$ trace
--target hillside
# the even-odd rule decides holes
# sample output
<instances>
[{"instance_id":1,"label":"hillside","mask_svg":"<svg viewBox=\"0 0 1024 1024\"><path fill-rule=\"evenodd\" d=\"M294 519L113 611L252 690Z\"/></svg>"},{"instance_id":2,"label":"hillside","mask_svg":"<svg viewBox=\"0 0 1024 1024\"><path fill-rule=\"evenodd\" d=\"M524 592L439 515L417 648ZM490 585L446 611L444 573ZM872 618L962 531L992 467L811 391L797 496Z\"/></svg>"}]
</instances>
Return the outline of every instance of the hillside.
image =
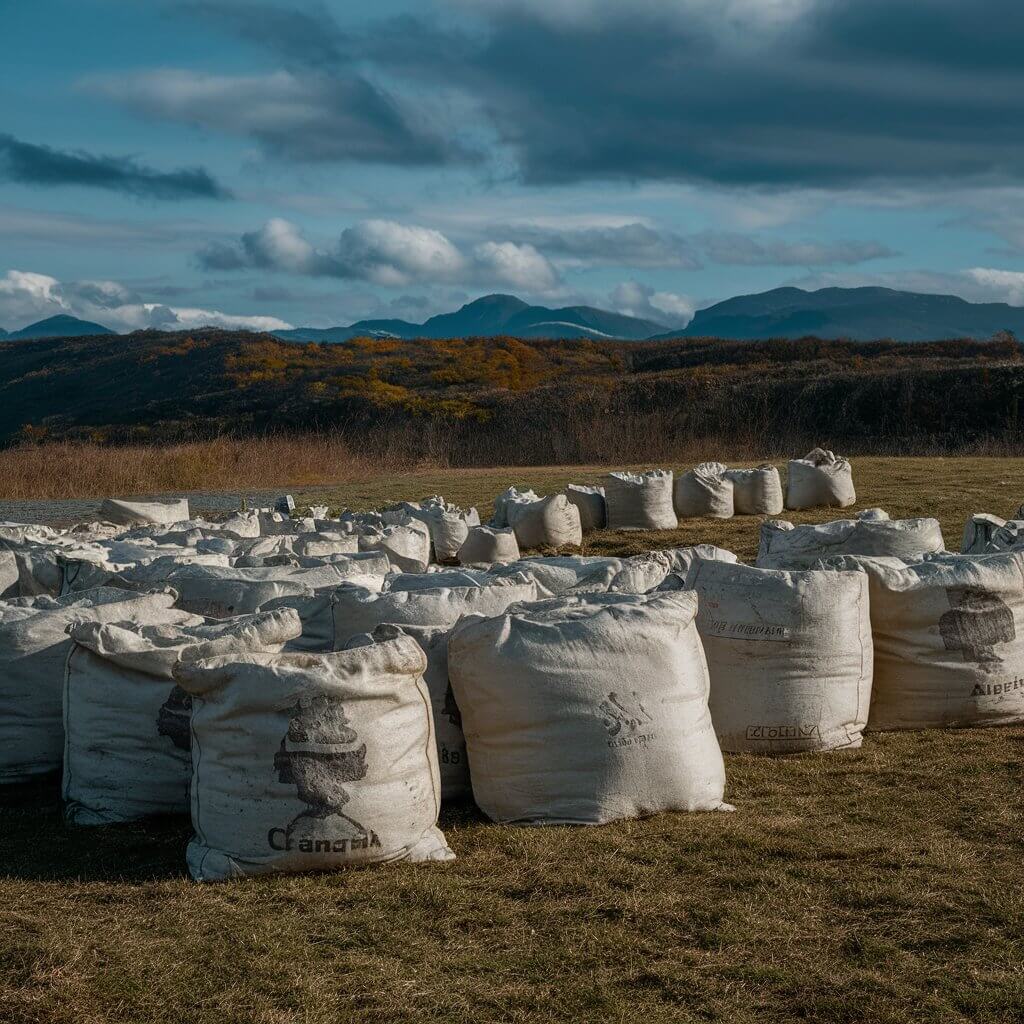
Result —
<instances>
[{"instance_id":1,"label":"hillside","mask_svg":"<svg viewBox=\"0 0 1024 1024\"><path fill-rule=\"evenodd\" d=\"M984 339L1004 330L1024 334L1024 308L1000 303L970 303L956 296L915 293L876 287L850 288L828 288L812 291L789 287L752 295L735 297L698 311L685 330L661 334L659 338L688 337L724 337L739 339L797 338L807 336L864 340L887 338L902 341L924 341L940 337L970 337Z\"/></svg>"},{"instance_id":2,"label":"hillside","mask_svg":"<svg viewBox=\"0 0 1024 1024\"><path fill-rule=\"evenodd\" d=\"M387 436L408 452L427 446L462 463L539 462L609 458L629 434L652 454L675 437L779 445L819 440L877 450L910 445L947 449L971 442L1024 440L1018 405L1024 390L1024 347L1010 339L996 342L953 341L916 344L798 341L736 342L695 338L664 342L556 341L472 338L411 341L363 338L342 346L286 343L267 335L208 330L188 334L155 332L0 344L0 440L78 438L106 441L157 441L259 433L339 429L373 444Z\"/></svg>"},{"instance_id":3,"label":"hillside","mask_svg":"<svg viewBox=\"0 0 1024 1024\"><path fill-rule=\"evenodd\" d=\"M100 324L62 314L50 317L28 325L22 329L0 335L8 341L53 337L77 337L99 335L112 335L116 332Z\"/></svg>"}]
</instances>

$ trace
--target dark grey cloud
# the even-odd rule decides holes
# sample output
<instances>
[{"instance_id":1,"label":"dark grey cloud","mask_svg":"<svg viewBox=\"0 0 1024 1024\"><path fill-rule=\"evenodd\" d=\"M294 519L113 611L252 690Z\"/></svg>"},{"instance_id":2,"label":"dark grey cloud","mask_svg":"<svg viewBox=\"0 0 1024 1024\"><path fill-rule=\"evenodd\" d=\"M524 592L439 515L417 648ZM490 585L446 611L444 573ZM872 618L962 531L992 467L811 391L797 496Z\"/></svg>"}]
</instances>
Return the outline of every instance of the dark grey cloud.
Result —
<instances>
[{"instance_id":1,"label":"dark grey cloud","mask_svg":"<svg viewBox=\"0 0 1024 1024\"><path fill-rule=\"evenodd\" d=\"M875 259L895 256L899 254L883 244L873 241L795 242L769 237L761 237L729 232L706 232L694 237L696 241L711 262L725 265L762 266L792 266L811 267L860 264Z\"/></svg>"},{"instance_id":2,"label":"dark grey cloud","mask_svg":"<svg viewBox=\"0 0 1024 1024\"><path fill-rule=\"evenodd\" d=\"M231 193L203 168L183 168L168 172L158 171L140 164L132 158L92 154L80 151L63 151L46 146L23 142L8 134L0 134L0 179L29 185L53 187L70 185L100 188L158 200L177 200L197 198L226 199Z\"/></svg>"},{"instance_id":3,"label":"dark grey cloud","mask_svg":"<svg viewBox=\"0 0 1024 1024\"><path fill-rule=\"evenodd\" d=\"M490 235L499 234L516 242L530 244L550 255L591 264L600 263L612 265L642 267L673 267L681 269L699 269L701 263L690 242L680 234L637 223L611 226L563 227L556 228L534 225L515 225L489 229Z\"/></svg>"}]
</instances>

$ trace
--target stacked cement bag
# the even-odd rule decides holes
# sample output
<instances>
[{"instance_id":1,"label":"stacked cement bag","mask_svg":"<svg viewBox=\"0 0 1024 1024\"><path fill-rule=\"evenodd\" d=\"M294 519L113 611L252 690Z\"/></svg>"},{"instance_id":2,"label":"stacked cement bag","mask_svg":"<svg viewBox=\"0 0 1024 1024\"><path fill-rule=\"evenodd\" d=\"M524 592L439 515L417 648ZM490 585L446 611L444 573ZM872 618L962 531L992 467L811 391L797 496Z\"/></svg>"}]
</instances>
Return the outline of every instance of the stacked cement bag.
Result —
<instances>
[{"instance_id":1,"label":"stacked cement bag","mask_svg":"<svg viewBox=\"0 0 1024 1024\"><path fill-rule=\"evenodd\" d=\"M869 579L871 616L875 653L875 673L868 727L870 731L1024 724L1024 552L984 556L938 555L908 566L893 559L845 558L830 559L826 564L866 570Z\"/></svg>"},{"instance_id":2,"label":"stacked cement bag","mask_svg":"<svg viewBox=\"0 0 1024 1024\"><path fill-rule=\"evenodd\" d=\"M761 524L760 544L756 564L760 568L797 570L811 568L823 557L846 554L893 557L909 560L917 559L926 554L943 551L945 546L939 522L931 518L900 520L858 519L852 520L839 520L823 524L794 526L786 521L768 521Z\"/></svg>"},{"instance_id":3,"label":"stacked cement bag","mask_svg":"<svg viewBox=\"0 0 1024 1024\"><path fill-rule=\"evenodd\" d=\"M384 552L395 566L405 572L424 572L430 563L431 543L430 528L420 520L411 520L403 525L389 525L380 529L361 532L358 540L360 552L379 551Z\"/></svg>"},{"instance_id":4,"label":"stacked cement bag","mask_svg":"<svg viewBox=\"0 0 1024 1024\"><path fill-rule=\"evenodd\" d=\"M525 558L492 570L491 576L513 578L524 576L534 582L537 588L537 597L543 599L574 594L607 592L613 580L623 570L624 560L612 557L590 556L546 556Z\"/></svg>"},{"instance_id":5,"label":"stacked cement bag","mask_svg":"<svg viewBox=\"0 0 1024 1024\"><path fill-rule=\"evenodd\" d=\"M154 624L196 620L173 609L174 593L138 595L112 589L100 589L58 600L47 597L27 600L19 607L8 604L0 605L0 783L21 782L56 771L60 767L64 743L62 720L62 695L65 662L72 643L66 631L74 625L89 622L133 622Z\"/></svg>"},{"instance_id":6,"label":"stacked cement bag","mask_svg":"<svg viewBox=\"0 0 1024 1024\"><path fill-rule=\"evenodd\" d=\"M301 628L297 615L290 611L236 618L222 624L197 626L79 623L70 630L74 644L66 664L63 701L65 738L62 788L66 821L80 826L132 821L155 815L188 813L191 765L190 698L173 683L172 670L184 648L205 643L207 652L260 651L279 652L283 644L299 635Z\"/></svg>"},{"instance_id":7,"label":"stacked cement bag","mask_svg":"<svg viewBox=\"0 0 1024 1024\"><path fill-rule=\"evenodd\" d=\"M472 528L480 525L479 516L475 509L471 509L467 512L442 510L430 518L427 523L430 533L436 560L440 562L451 562L458 558L460 550L467 539Z\"/></svg>"},{"instance_id":8,"label":"stacked cement bag","mask_svg":"<svg viewBox=\"0 0 1024 1024\"><path fill-rule=\"evenodd\" d=\"M734 512L739 515L779 515L784 509L784 500L781 478L777 468L769 464L764 464L754 469L728 469L725 475L733 484Z\"/></svg>"},{"instance_id":9,"label":"stacked cement bag","mask_svg":"<svg viewBox=\"0 0 1024 1024\"><path fill-rule=\"evenodd\" d=\"M607 525L608 529L635 530L655 530L674 529L679 525L673 506L673 475L671 471L656 470L639 474L623 472L606 474L602 479L606 503Z\"/></svg>"},{"instance_id":10,"label":"stacked cement bag","mask_svg":"<svg viewBox=\"0 0 1024 1024\"><path fill-rule=\"evenodd\" d=\"M476 526L469 529L467 537L458 552L458 560L463 565L485 565L518 561L520 557L520 551L514 531L508 527L503 528Z\"/></svg>"},{"instance_id":11,"label":"stacked cement bag","mask_svg":"<svg viewBox=\"0 0 1024 1024\"><path fill-rule=\"evenodd\" d=\"M734 515L734 486L723 463L705 462L676 478L674 490L674 512L681 518L705 517L730 518Z\"/></svg>"},{"instance_id":12,"label":"stacked cement bag","mask_svg":"<svg viewBox=\"0 0 1024 1024\"><path fill-rule=\"evenodd\" d=\"M343 649L355 635L371 633L380 624L439 626L450 628L463 616L472 614L499 615L512 603L537 600L537 588L533 582L521 575L497 579L485 586L426 589L375 594L355 586L344 586L334 591L332 607L335 651Z\"/></svg>"},{"instance_id":13,"label":"stacked cement bag","mask_svg":"<svg viewBox=\"0 0 1024 1024\"><path fill-rule=\"evenodd\" d=\"M275 872L322 871L398 861L450 860L454 857L437 825L440 786L429 694L422 678L428 663L418 644L409 636L352 650L321 655L241 653L208 656L203 647L187 649L173 671L176 680L192 698L192 729L196 749L191 786L193 837L186 852L189 871L196 880L209 881Z\"/></svg>"},{"instance_id":14,"label":"stacked cement bag","mask_svg":"<svg viewBox=\"0 0 1024 1024\"><path fill-rule=\"evenodd\" d=\"M272 600L286 596L306 596L329 591L354 578L360 578L369 572L367 560L352 558L343 561L333 561L305 568L289 565L266 568L225 568L197 565L178 566L169 572L154 572L150 565L123 575L127 584L151 585L157 579L164 581L178 592L177 607L194 614L221 619L241 614L251 614Z\"/></svg>"},{"instance_id":15,"label":"stacked cement bag","mask_svg":"<svg viewBox=\"0 0 1024 1024\"><path fill-rule=\"evenodd\" d=\"M460 800L471 795L469 767L460 713L449 681L447 648L450 629L441 627L385 624L375 628L372 634L354 637L348 644L349 648L361 646L369 642L385 642L403 635L411 637L420 647L427 659L427 666L423 678L430 695L439 768L442 801Z\"/></svg>"},{"instance_id":16,"label":"stacked cement bag","mask_svg":"<svg viewBox=\"0 0 1024 1024\"><path fill-rule=\"evenodd\" d=\"M121 499L105 499L101 505L100 518L107 522L127 526L146 524L158 525L178 523L190 519L189 507L187 499L180 499L165 501L137 501Z\"/></svg>"},{"instance_id":17,"label":"stacked cement bag","mask_svg":"<svg viewBox=\"0 0 1024 1024\"><path fill-rule=\"evenodd\" d=\"M967 554L990 554L1024 549L1024 520L1019 519L1007 521L993 515L982 514L973 516L966 523L960 552Z\"/></svg>"},{"instance_id":18,"label":"stacked cement bag","mask_svg":"<svg viewBox=\"0 0 1024 1024\"><path fill-rule=\"evenodd\" d=\"M868 715L872 681L872 640L867 579L860 571L779 572L716 561L696 560L687 575L686 586L698 596L697 626L707 658L711 682L710 710L722 750L772 754L860 747Z\"/></svg>"},{"instance_id":19,"label":"stacked cement bag","mask_svg":"<svg viewBox=\"0 0 1024 1024\"><path fill-rule=\"evenodd\" d=\"M566 489L565 494L569 501L579 509L581 527L584 532L594 530L603 529L607 523L605 493L603 488L569 484Z\"/></svg>"},{"instance_id":20,"label":"stacked cement bag","mask_svg":"<svg viewBox=\"0 0 1024 1024\"><path fill-rule=\"evenodd\" d=\"M707 667L694 623L697 601L692 592L638 596L601 595L559 599L513 608L494 618L469 618L456 627L449 641L449 674L462 719L475 801L491 819L498 822L595 824L672 810L723 809L724 765L709 715Z\"/></svg>"},{"instance_id":21,"label":"stacked cement bag","mask_svg":"<svg viewBox=\"0 0 1024 1024\"><path fill-rule=\"evenodd\" d=\"M815 448L802 459L791 460L788 465L786 508L792 510L826 506L843 508L855 504L856 496L852 476L852 469L848 460L822 448Z\"/></svg>"},{"instance_id":22,"label":"stacked cement bag","mask_svg":"<svg viewBox=\"0 0 1024 1024\"><path fill-rule=\"evenodd\" d=\"M508 502L505 507L507 518L515 534L520 549L526 548L578 546L582 544L582 530L579 510L563 493L528 502Z\"/></svg>"}]
</instances>

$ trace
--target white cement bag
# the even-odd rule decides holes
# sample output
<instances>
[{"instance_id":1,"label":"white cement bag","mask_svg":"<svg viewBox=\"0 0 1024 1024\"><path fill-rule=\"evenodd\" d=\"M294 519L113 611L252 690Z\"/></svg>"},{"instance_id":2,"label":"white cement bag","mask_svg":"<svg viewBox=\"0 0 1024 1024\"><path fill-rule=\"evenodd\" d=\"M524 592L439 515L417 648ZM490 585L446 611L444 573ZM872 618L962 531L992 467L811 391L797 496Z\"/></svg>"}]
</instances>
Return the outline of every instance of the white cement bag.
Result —
<instances>
[{"instance_id":1,"label":"white cement bag","mask_svg":"<svg viewBox=\"0 0 1024 1024\"><path fill-rule=\"evenodd\" d=\"M360 552L381 551L386 554L393 565L404 572L424 572L430 563L431 537L429 528L422 522L414 520L405 525L391 525L370 533L359 534L358 542Z\"/></svg>"},{"instance_id":2,"label":"white cement bag","mask_svg":"<svg viewBox=\"0 0 1024 1024\"><path fill-rule=\"evenodd\" d=\"M781 478L777 468L769 464L764 464L754 469L728 469L725 475L734 485L734 510L737 515L779 515L784 509L784 500Z\"/></svg>"},{"instance_id":3,"label":"white cement bag","mask_svg":"<svg viewBox=\"0 0 1024 1024\"><path fill-rule=\"evenodd\" d=\"M676 478L674 490L674 509L679 518L709 517L718 518L731 518L734 514L734 486L723 464L715 462L705 462Z\"/></svg>"},{"instance_id":4,"label":"white cement bag","mask_svg":"<svg viewBox=\"0 0 1024 1024\"><path fill-rule=\"evenodd\" d=\"M499 615L512 603L537 600L536 584L522 577L513 577L506 579L495 579L491 585L373 594L356 587L346 586L335 590L332 609L334 629L334 650L342 650L354 635L372 632L379 625L386 624L452 627L463 616L472 614Z\"/></svg>"},{"instance_id":5,"label":"white cement bag","mask_svg":"<svg viewBox=\"0 0 1024 1024\"><path fill-rule=\"evenodd\" d=\"M191 771L190 698L173 682L172 669L185 647L206 643L223 654L248 651L279 652L283 644L299 634L300 624L293 611L239 617L223 624L195 626L81 623L70 629L74 644L65 665L63 715L65 737L62 790L66 822L79 825L97 825L137 820L155 815L188 813Z\"/></svg>"},{"instance_id":6,"label":"white cement bag","mask_svg":"<svg viewBox=\"0 0 1024 1024\"><path fill-rule=\"evenodd\" d=\"M511 502L506 505L506 514L516 536L520 549L527 548L579 546L582 542L582 531L579 511L564 494L557 494L531 502Z\"/></svg>"},{"instance_id":7,"label":"white cement bag","mask_svg":"<svg viewBox=\"0 0 1024 1024\"><path fill-rule=\"evenodd\" d=\"M867 580L864 573L827 571L780 572L699 559L690 568L685 584L698 595L697 625L708 661L711 683L710 710L723 751L772 754L860 747L868 716L872 679L872 641Z\"/></svg>"},{"instance_id":8,"label":"white cement bag","mask_svg":"<svg viewBox=\"0 0 1024 1024\"><path fill-rule=\"evenodd\" d=\"M0 599L10 596L20 596L19 589L19 581L20 575L17 561L13 551L0 548Z\"/></svg>"},{"instance_id":9,"label":"white cement bag","mask_svg":"<svg viewBox=\"0 0 1024 1024\"><path fill-rule=\"evenodd\" d=\"M583 598L564 598L513 609L493 619L468 619L455 628L449 642L449 675L462 717L475 802L496 822L597 824L667 811L723 809L724 765L708 710L708 672L694 622L697 602L693 593L639 596L599 595Z\"/></svg>"},{"instance_id":10,"label":"white cement bag","mask_svg":"<svg viewBox=\"0 0 1024 1024\"><path fill-rule=\"evenodd\" d=\"M494 529L504 529L510 527L512 524L508 516L507 508L510 503L528 503L540 500L540 496L530 489L520 491L515 486L511 486L495 499L495 511L489 526Z\"/></svg>"},{"instance_id":11,"label":"white cement bag","mask_svg":"<svg viewBox=\"0 0 1024 1024\"><path fill-rule=\"evenodd\" d=\"M828 565L861 566L868 574L875 655L875 676L868 725L869 731L1024 724L1024 552L984 556L938 555L905 567L890 559L852 558L830 559Z\"/></svg>"},{"instance_id":12,"label":"white cement bag","mask_svg":"<svg viewBox=\"0 0 1024 1024\"><path fill-rule=\"evenodd\" d=\"M100 589L65 599L40 598L46 605L15 608L8 605L0 606L0 783L23 782L59 769L63 752L62 697L65 661L72 645L66 629L79 623L132 621L142 623L181 622L182 614L173 610L174 593L136 595L120 590Z\"/></svg>"},{"instance_id":13,"label":"white cement bag","mask_svg":"<svg viewBox=\"0 0 1024 1024\"><path fill-rule=\"evenodd\" d=\"M856 503L851 464L848 460L822 448L815 448L802 459L791 460L788 465L786 508L792 510L827 506L846 508Z\"/></svg>"},{"instance_id":14,"label":"white cement bag","mask_svg":"<svg viewBox=\"0 0 1024 1024\"><path fill-rule=\"evenodd\" d=\"M450 630L445 628L406 625L399 626L386 624L377 627L370 635L361 634L350 641L348 647L361 646L368 642L387 642L405 634L417 642L427 659L427 666L423 677L430 695L438 757L442 800L447 801L464 799L471 795L468 761L460 714L449 680L447 647Z\"/></svg>"},{"instance_id":15,"label":"white cement bag","mask_svg":"<svg viewBox=\"0 0 1024 1024\"><path fill-rule=\"evenodd\" d=\"M470 528L467 538L460 549L458 555L459 562L463 565L487 565L517 561L520 557L520 551L514 532L511 528L497 528L482 526Z\"/></svg>"},{"instance_id":16,"label":"white cement bag","mask_svg":"<svg viewBox=\"0 0 1024 1024\"><path fill-rule=\"evenodd\" d=\"M187 650L173 671L178 682L193 697L192 728L195 754L191 789L194 835L187 852L188 869L196 880L207 881L276 872L333 870L396 861L450 860L454 857L437 825L440 785L429 693L422 678L428 662L418 644L407 636L393 641L330 654L255 654L203 657L203 647Z\"/></svg>"},{"instance_id":17,"label":"white cement bag","mask_svg":"<svg viewBox=\"0 0 1024 1024\"><path fill-rule=\"evenodd\" d=\"M945 550L939 521L929 518L902 520L858 520L839 520L822 524L794 526L786 521L766 521L761 524L760 543L756 564L759 568L797 570L812 568L819 559L835 555L885 556L913 560L925 554Z\"/></svg>"},{"instance_id":18,"label":"white cement bag","mask_svg":"<svg viewBox=\"0 0 1024 1024\"><path fill-rule=\"evenodd\" d=\"M739 560L733 552L708 544L700 544L693 546L655 550L636 557L661 562L665 567L666 573L686 573L694 562L699 559L735 563Z\"/></svg>"},{"instance_id":19,"label":"white cement bag","mask_svg":"<svg viewBox=\"0 0 1024 1024\"><path fill-rule=\"evenodd\" d=\"M457 559L459 551L467 539L473 524L465 513L442 512L430 518L427 523L434 549L435 557L439 562L449 562ZM479 515L475 516L478 525Z\"/></svg>"},{"instance_id":20,"label":"white cement bag","mask_svg":"<svg viewBox=\"0 0 1024 1024\"><path fill-rule=\"evenodd\" d=\"M607 520L604 488L569 484L564 493L570 502L578 508L580 515L581 527L584 532L605 528Z\"/></svg>"},{"instance_id":21,"label":"white cement bag","mask_svg":"<svg viewBox=\"0 0 1024 1024\"><path fill-rule=\"evenodd\" d=\"M664 530L677 528L678 522L673 506L673 475L671 471L657 470L639 474L623 472L606 474L602 479L606 502L607 528L614 530Z\"/></svg>"},{"instance_id":22,"label":"white cement bag","mask_svg":"<svg viewBox=\"0 0 1024 1024\"><path fill-rule=\"evenodd\" d=\"M107 522L128 526L140 524L173 524L190 519L188 499L179 499L163 501L137 501L126 499L107 499L102 502L99 514L101 519Z\"/></svg>"},{"instance_id":23,"label":"white cement bag","mask_svg":"<svg viewBox=\"0 0 1024 1024\"><path fill-rule=\"evenodd\" d=\"M436 589L440 587L471 587L484 586L494 581L493 577L486 571L464 568L453 568L419 574L411 573L391 573L382 581L383 585L380 590L394 593L397 592L430 589Z\"/></svg>"},{"instance_id":24,"label":"white cement bag","mask_svg":"<svg viewBox=\"0 0 1024 1024\"><path fill-rule=\"evenodd\" d=\"M548 556L522 559L492 570L491 576L508 578L525 576L536 584L538 599L548 599L558 596L585 593L606 593L615 576L624 568L624 560L612 557L574 556Z\"/></svg>"}]
</instances>

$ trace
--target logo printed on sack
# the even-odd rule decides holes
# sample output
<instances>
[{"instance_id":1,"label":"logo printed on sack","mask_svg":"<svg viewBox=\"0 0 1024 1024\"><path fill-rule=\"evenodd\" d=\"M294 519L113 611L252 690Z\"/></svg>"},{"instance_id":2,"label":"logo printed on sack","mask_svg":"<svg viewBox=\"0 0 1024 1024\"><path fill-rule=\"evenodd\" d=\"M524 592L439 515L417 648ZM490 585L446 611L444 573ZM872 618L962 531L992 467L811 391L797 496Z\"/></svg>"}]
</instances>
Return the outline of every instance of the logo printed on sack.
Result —
<instances>
[{"instance_id":1,"label":"logo printed on sack","mask_svg":"<svg viewBox=\"0 0 1024 1024\"><path fill-rule=\"evenodd\" d=\"M819 726L815 725L773 726L759 725L747 727L745 739L755 741L794 741L815 739L819 736Z\"/></svg>"},{"instance_id":2,"label":"logo printed on sack","mask_svg":"<svg viewBox=\"0 0 1024 1024\"><path fill-rule=\"evenodd\" d=\"M611 739L608 744L611 748L645 744L654 738L654 733L640 733L643 727L655 721L645 708L636 692L632 692L628 695L622 695L613 691L599 706L604 715L602 721Z\"/></svg>"},{"instance_id":3,"label":"logo printed on sack","mask_svg":"<svg viewBox=\"0 0 1024 1024\"><path fill-rule=\"evenodd\" d=\"M457 728L462 729L462 716L454 695L450 682L449 682L445 692L442 710L442 714L447 717L450 723Z\"/></svg>"},{"instance_id":4,"label":"logo printed on sack","mask_svg":"<svg viewBox=\"0 0 1024 1024\"><path fill-rule=\"evenodd\" d=\"M998 696L1024 690L1024 678L1020 677L1016 677L1013 679L1002 683L976 684L972 690L971 696L975 697L980 696Z\"/></svg>"},{"instance_id":5,"label":"logo printed on sack","mask_svg":"<svg viewBox=\"0 0 1024 1024\"><path fill-rule=\"evenodd\" d=\"M192 702L191 695L175 684L167 699L159 710L157 721L157 733L170 739L175 747L187 751L191 751L191 734L190 725Z\"/></svg>"},{"instance_id":6,"label":"logo printed on sack","mask_svg":"<svg viewBox=\"0 0 1024 1024\"><path fill-rule=\"evenodd\" d=\"M275 850L342 853L381 845L378 835L341 811L351 798L344 784L361 780L367 775L365 743L355 748L359 736L351 726L341 699L322 694L300 702L289 710L291 717L287 733L274 757L274 767L282 783L296 785L299 799L309 806L285 828L271 829L268 834L269 845Z\"/></svg>"},{"instance_id":7,"label":"logo printed on sack","mask_svg":"<svg viewBox=\"0 0 1024 1024\"><path fill-rule=\"evenodd\" d=\"M957 587L945 590L952 609L939 618L939 630L946 650L959 651L965 662L984 664L1000 661L994 646L1012 641L1016 636L1012 610L999 596L983 590Z\"/></svg>"},{"instance_id":8,"label":"logo printed on sack","mask_svg":"<svg viewBox=\"0 0 1024 1024\"><path fill-rule=\"evenodd\" d=\"M753 641L789 642L791 638L791 629L785 626L759 622L740 622L721 619L707 619L704 625L705 630L709 635L728 639L739 639Z\"/></svg>"}]
</instances>

